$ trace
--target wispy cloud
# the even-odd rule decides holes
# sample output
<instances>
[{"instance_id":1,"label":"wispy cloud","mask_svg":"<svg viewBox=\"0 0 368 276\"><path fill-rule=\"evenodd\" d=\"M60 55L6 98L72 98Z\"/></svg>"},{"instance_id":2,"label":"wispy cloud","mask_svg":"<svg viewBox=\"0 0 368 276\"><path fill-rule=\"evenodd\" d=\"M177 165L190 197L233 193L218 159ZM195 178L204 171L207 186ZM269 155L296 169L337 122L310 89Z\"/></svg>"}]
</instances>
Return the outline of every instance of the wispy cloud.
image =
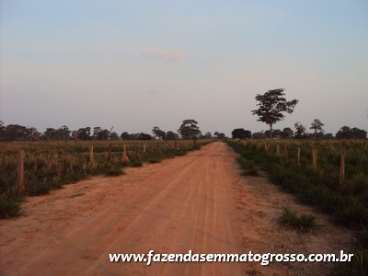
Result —
<instances>
[{"instance_id":1,"label":"wispy cloud","mask_svg":"<svg viewBox=\"0 0 368 276\"><path fill-rule=\"evenodd\" d=\"M188 56L185 52L179 49L157 49L152 48L148 49L143 49L141 53L144 57L170 62L176 62L181 61L187 58Z\"/></svg>"}]
</instances>

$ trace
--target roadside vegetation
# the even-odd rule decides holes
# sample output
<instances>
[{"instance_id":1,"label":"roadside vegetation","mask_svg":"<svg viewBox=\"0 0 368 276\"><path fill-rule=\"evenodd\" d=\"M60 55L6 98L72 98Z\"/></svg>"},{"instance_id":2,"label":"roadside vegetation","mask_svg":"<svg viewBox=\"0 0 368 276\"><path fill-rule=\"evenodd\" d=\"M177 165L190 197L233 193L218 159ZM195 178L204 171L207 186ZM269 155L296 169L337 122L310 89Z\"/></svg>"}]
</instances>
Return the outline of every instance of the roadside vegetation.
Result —
<instances>
[{"instance_id":1,"label":"roadside vegetation","mask_svg":"<svg viewBox=\"0 0 368 276\"><path fill-rule=\"evenodd\" d=\"M279 223L284 226L292 228L301 232L308 232L314 229L317 225L315 219L315 217L311 215L304 215L306 214L299 215L294 211L290 209L286 208L284 208L282 214L279 219Z\"/></svg>"},{"instance_id":2,"label":"roadside vegetation","mask_svg":"<svg viewBox=\"0 0 368 276\"><path fill-rule=\"evenodd\" d=\"M72 183L90 176L99 175L114 176L121 175L125 166L138 167L146 163L157 163L164 159L183 155L192 150L198 149L210 140L200 140L196 142L192 140L182 140L168 141L153 140L149 141L91 141L31 142L1 143L0 156L0 219L20 215L20 205L24 196L32 196L45 194L53 189L57 189L68 183ZM21 174L23 181L19 178ZM19 157L22 151L23 156Z\"/></svg>"},{"instance_id":3,"label":"roadside vegetation","mask_svg":"<svg viewBox=\"0 0 368 276\"><path fill-rule=\"evenodd\" d=\"M130 134L124 131L120 136L112 129L108 130L98 127L86 127L71 132L67 126L63 126L57 129L47 128L43 134L34 129L18 125L6 125L0 122L0 218L7 218L16 216L21 213L21 203L24 197L46 194L51 190L60 188L65 184L72 183L85 178L96 175L117 176L123 174L123 168L127 166L134 167L139 167L146 163L157 163L166 158L185 155L188 151L199 149L203 145L211 141L211 133L202 134L196 120L188 119L182 122L177 133L173 131L165 131L156 126L152 130L152 135L145 133Z\"/></svg>"},{"instance_id":4,"label":"roadside vegetation","mask_svg":"<svg viewBox=\"0 0 368 276\"><path fill-rule=\"evenodd\" d=\"M244 172L254 171L256 165L257 170L265 172L272 183L279 185L284 191L294 194L299 201L305 204L311 205L334 218L335 222L351 229L358 233L356 247L356 258L354 262L343 266L337 270L336 275L368 275L368 237L367 233L368 217L368 170L368 142L364 140L356 141L319 141L297 140L269 140L262 140L228 141L229 145L239 154L240 165ZM288 224L300 225L300 218L296 220L294 215L289 212L284 214L283 221ZM305 218L301 220L308 224L313 222Z\"/></svg>"}]
</instances>

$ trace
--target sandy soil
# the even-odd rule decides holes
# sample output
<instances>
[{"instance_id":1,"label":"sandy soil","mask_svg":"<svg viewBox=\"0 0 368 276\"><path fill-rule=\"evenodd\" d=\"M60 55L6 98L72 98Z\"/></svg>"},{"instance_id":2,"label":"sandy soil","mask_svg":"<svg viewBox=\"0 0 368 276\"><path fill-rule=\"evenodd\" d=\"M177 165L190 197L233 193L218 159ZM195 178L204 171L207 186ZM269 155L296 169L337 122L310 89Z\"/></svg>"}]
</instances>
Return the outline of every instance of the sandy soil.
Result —
<instances>
[{"instance_id":1,"label":"sandy soil","mask_svg":"<svg viewBox=\"0 0 368 276\"><path fill-rule=\"evenodd\" d=\"M153 248L156 252L185 253L190 249L199 253L239 253L251 250L255 252L329 252L347 248L351 238L347 232L332 225L326 217L296 203L291 196L283 193L260 177L240 177L234 154L224 143L213 143L185 156L138 168L126 169L126 175L111 178L98 177L67 186L46 196L28 198L24 206L24 215L15 219L0 221L0 275L235 275L325 275L329 268L327 265L295 264L274 264L266 268L256 264L155 264L149 267L139 264L109 263L107 254L112 252L125 253L144 253ZM304 213L312 213L318 218L319 230L303 235L279 226L277 220L283 207L289 207Z\"/></svg>"}]
</instances>

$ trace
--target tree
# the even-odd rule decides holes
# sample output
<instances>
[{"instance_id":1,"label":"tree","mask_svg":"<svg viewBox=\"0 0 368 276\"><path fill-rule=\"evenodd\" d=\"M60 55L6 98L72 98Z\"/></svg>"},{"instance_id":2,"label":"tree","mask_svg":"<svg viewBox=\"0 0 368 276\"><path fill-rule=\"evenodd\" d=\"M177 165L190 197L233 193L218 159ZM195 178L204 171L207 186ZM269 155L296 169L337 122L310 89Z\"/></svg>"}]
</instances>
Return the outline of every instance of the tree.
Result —
<instances>
[{"instance_id":1,"label":"tree","mask_svg":"<svg viewBox=\"0 0 368 276\"><path fill-rule=\"evenodd\" d=\"M152 129L152 134L153 132L154 136L160 139L164 140L166 135L166 132L160 129L160 128L156 126Z\"/></svg>"},{"instance_id":2,"label":"tree","mask_svg":"<svg viewBox=\"0 0 368 276\"><path fill-rule=\"evenodd\" d=\"M56 140L57 138L57 133L56 129L52 128L47 128L45 132L44 133L44 138L48 140Z\"/></svg>"},{"instance_id":3,"label":"tree","mask_svg":"<svg viewBox=\"0 0 368 276\"><path fill-rule=\"evenodd\" d=\"M165 139L168 140L175 140L179 138L179 135L173 131L167 131L165 135Z\"/></svg>"},{"instance_id":4,"label":"tree","mask_svg":"<svg viewBox=\"0 0 368 276\"><path fill-rule=\"evenodd\" d=\"M114 131L115 132L111 132L110 135L110 139L113 140L119 140L119 135Z\"/></svg>"},{"instance_id":5,"label":"tree","mask_svg":"<svg viewBox=\"0 0 368 276\"><path fill-rule=\"evenodd\" d=\"M351 128L347 126L343 126L336 134L336 138L339 139L366 139L367 137L367 133L366 131L355 127L353 128Z\"/></svg>"},{"instance_id":6,"label":"tree","mask_svg":"<svg viewBox=\"0 0 368 276\"><path fill-rule=\"evenodd\" d=\"M295 107L298 102L299 101L295 99L288 102L285 97L284 89L274 89L266 92L262 95L260 94L256 95L255 100L256 98L258 108L252 111L252 114L258 117L258 121L264 122L269 126L271 135L272 135L273 125L284 118L286 113L291 114L294 110Z\"/></svg>"},{"instance_id":7,"label":"tree","mask_svg":"<svg viewBox=\"0 0 368 276\"><path fill-rule=\"evenodd\" d=\"M150 140L154 138L149 134L143 133L139 133L137 136L138 140Z\"/></svg>"},{"instance_id":8,"label":"tree","mask_svg":"<svg viewBox=\"0 0 368 276\"><path fill-rule=\"evenodd\" d=\"M91 138L91 128L89 127L84 127L86 128L81 128L77 130L76 135L77 139L86 140L92 139Z\"/></svg>"},{"instance_id":9,"label":"tree","mask_svg":"<svg viewBox=\"0 0 368 276\"><path fill-rule=\"evenodd\" d=\"M314 119L312 123L311 124L310 129L314 131L314 136L316 137L321 134L323 133L323 128L324 124L318 119Z\"/></svg>"},{"instance_id":10,"label":"tree","mask_svg":"<svg viewBox=\"0 0 368 276\"><path fill-rule=\"evenodd\" d=\"M306 128L299 122L298 122L294 125L296 130L295 133L295 138L305 138L306 134Z\"/></svg>"},{"instance_id":11,"label":"tree","mask_svg":"<svg viewBox=\"0 0 368 276\"><path fill-rule=\"evenodd\" d=\"M232 138L235 139L244 139L251 138L252 136L252 135L251 131L243 129L244 128L237 128L232 131Z\"/></svg>"},{"instance_id":12,"label":"tree","mask_svg":"<svg viewBox=\"0 0 368 276\"><path fill-rule=\"evenodd\" d=\"M107 140L109 139L111 134L109 130L107 129L102 129L102 130L98 132L97 136L95 138L98 140Z\"/></svg>"},{"instance_id":13,"label":"tree","mask_svg":"<svg viewBox=\"0 0 368 276\"><path fill-rule=\"evenodd\" d=\"M125 140L129 140L130 136L131 135L127 132L124 132L120 135L121 139Z\"/></svg>"},{"instance_id":14,"label":"tree","mask_svg":"<svg viewBox=\"0 0 368 276\"><path fill-rule=\"evenodd\" d=\"M212 138L212 133L208 131L209 132L207 132L200 138L207 139L212 139L213 137Z\"/></svg>"},{"instance_id":15,"label":"tree","mask_svg":"<svg viewBox=\"0 0 368 276\"><path fill-rule=\"evenodd\" d=\"M262 139L266 138L266 136L264 132L260 131L261 132L257 132L253 133L252 137L255 139Z\"/></svg>"},{"instance_id":16,"label":"tree","mask_svg":"<svg viewBox=\"0 0 368 276\"><path fill-rule=\"evenodd\" d=\"M187 119L183 121L178 131L183 138L186 139L193 139L198 138L201 133L199 127L198 128L198 123L196 120L192 119Z\"/></svg>"},{"instance_id":17,"label":"tree","mask_svg":"<svg viewBox=\"0 0 368 276\"><path fill-rule=\"evenodd\" d=\"M221 132L217 132L217 130L214 134L214 136L218 139L225 139L226 137L227 136L223 133Z\"/></svg>"},{"instance_id":18,"label":"tree","mask_svg":"<svg viewBox=\"0 0 368 276\"><path fill-rule=\"evenodd\" d=\"M24 126L15 124L11 124L6 126L2 126L0 139L3 140L7 141L20 140L29 140L31 139L34 128L28 128Z\"/></svg>"},{"instance_id":19,"label":"tree","mask_svg":"<svg viewBox=\"0 0 368 276\"><path fill-rule=\"evenodd\" d=\"M265 137L272 138L281 138L282 136L282 131L278 129L273 129L272 131L270 130L265 131L265 133L263 133L267 136Z\"/></svg>"},{"instance_id":20,"label":"tree","mask_svg":"<svg viewBox=\"0 0 368 276\"><path fill-rule=\"evenodd\" d=\"M293 137L294 133L294 132L291 128L287 127L283 129L282 134L282 138L284 138L289 139Z\"/></svg>"}]
</instances>

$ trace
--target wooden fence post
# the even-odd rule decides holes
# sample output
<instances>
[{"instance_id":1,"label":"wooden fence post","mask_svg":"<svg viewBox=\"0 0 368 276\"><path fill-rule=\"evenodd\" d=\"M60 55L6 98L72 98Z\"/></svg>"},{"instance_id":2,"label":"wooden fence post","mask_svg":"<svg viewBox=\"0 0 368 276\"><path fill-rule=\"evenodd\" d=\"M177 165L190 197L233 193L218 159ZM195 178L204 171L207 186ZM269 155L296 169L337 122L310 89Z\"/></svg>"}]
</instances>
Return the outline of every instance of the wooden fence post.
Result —
<instances>
[{"instance_id":1,"label":"wooden fence post","mask_svg":"<svg viewBox=\"0 0 368 276\"><path fill-rule=\"evenodd\" d=\"M280 156L280 146L278 143L276 146L276 155L279 156Z\"/></svg>"},{"instance_id":2,"label":"wooden fence post","mask_svg":"<svg viewBox=\"0 0 368 276\"><path fill-rule=\"evenodd\" d=\"M312 163L313 169L317 170L318 168L318 152L316 148L312 148Z\"/></svg>"},{"instance_id":3,"label":"wooden fence post","mask_svg":"<svg viewBox=\"0 0 368 276\"><path fill-rule=\"evenodd\" d=\"M143 153L146 153L146 143L143 143Z\"/></svg>"},{"instance_id":4,"label":"wooden fence post","mask_svg":"<svg viewBox=\"0 0 368 276\"><path fill-rule=\"evenodd\" d=\"M21 195L25 193L26 189L25 185L24 168L24 162L25 154L23 150L20 150L18 154L18 158L17 177L17 186L16 184L17 193Z\"/></svg>"},{"instance_id":5,"label":"wooden fence post","mask_svg":"<svg viewBox=\"0 0 368 276\"><path fill-rule=\"evenodd\" d=\"M297 149L297 165L300 166L301 164L301 150L300 145Z\"/></svg>"},{"instance_id":6,"label":"wooden fence post","mask_svg":"<svg viewBox=\"0 0 368 276\"><path fill-rule=\"evenodd\" d=\"M112 144L110 143L108 147L108 152L107 157L108 161L111 161L112 159Z\"/></svg>"},{"instance_id":7,"label":"wooden fence post","mask_svg":"<svg viewBox=\"0 0 368 276\"><path fill-rule=\"evenodd\" d=\"M94 167L95 166L94 151L94 146L93 143L90 147L89 156L89 163L91 167Z\"/></svg>"},{"instance_id":8,"label":"wooden fence post","mask_svg":"<svg viewBox=\"0 0 368 276\"><path fill-rule=\"evenodd\" d=\"M124 142L123 149L123 155L122 160L124 164L127 164L129 161L129 157L127 151L126 145Z\"/></svg>"},{"instance_id":9,"label":"wooden fence post","mask_svg":"<svg viewBox=\"0 0 368 276\"><path fill-rule=\"evenodd\" d=\"M345 163L346 151L344 148L341 153L340 159L340 163L339 178L339 183L340 185L344 183L345 179Z\"/></svg>"}]
</instances>

